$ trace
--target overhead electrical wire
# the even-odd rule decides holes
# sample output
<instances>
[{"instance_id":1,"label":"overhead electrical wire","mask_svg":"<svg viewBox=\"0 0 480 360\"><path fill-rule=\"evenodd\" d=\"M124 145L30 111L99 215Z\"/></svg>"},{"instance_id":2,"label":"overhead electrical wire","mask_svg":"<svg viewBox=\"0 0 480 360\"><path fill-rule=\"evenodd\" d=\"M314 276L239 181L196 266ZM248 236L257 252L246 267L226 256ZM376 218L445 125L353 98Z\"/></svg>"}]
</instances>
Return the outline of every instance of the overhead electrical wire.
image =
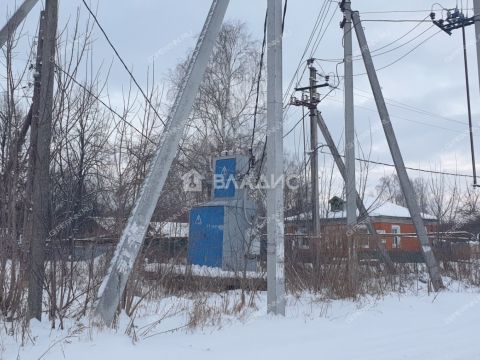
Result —
<instances>
[{"instance_id":1,"label":"overhead electrical wire","mask_svg":"<svg viewBox=\"0 0 480 360\"><path fill-rule=\"evenodd\" d=\"M60 66L58 64L54 63L55 68L66 76L74 83L86 92L96 100L118 118L134 130L152 144L157 144L148 137L140 130L134 125L132 123L125 119L125 117L120 114L108 104L92 91L70 74ZM118 126L118 121L116 124L107 137L107 138L115 131Z\"/></svg>"},{"instance_id":2,"label":"overhead electrical wire","mask_svg":"<svg viewBox=\"0 0 480 360\"><path fill-rule=\"evenodd\" d=\"M378 71L383 70L392 66L402 60L413 52L428 41L437 35L442 32L442 30L438 30L420 42L407 52L388 64L380 67L375 70ZM372 54L372 58L374 57L383 55L389 53L410 43L411 43L432 28L434 26L430 26L429 28L414 38L399 46L393 49L391 49L379 54ZM368 74L365 72L353 74L353 76L363 76ZM356 61L361 59L361 55L357 55L353 60ZM316 59L321 61L326 59ZM344 77L343 75L339 75L339 77ZM327 59L330 60L338 60L336 59Z\"/></svg>"},{"instance_id":3,"label":"overhead electrical wire","mask_svg":"<svg viewBox=\"0 0 480 360\"><path fill-rule=\"evenodd\" d=\"M435 36L442 32L442 30L439 30L428 37L422 41L409 51L403 55L392 62L388 64L377 69L377 71L379 71L387 68L394 65L409 55L417 49ZM354 76L364 75L366 74L354 74Z\"/></svg>"},{"instance_id":4,"label":"overhead electrical wire","mask_svg":"<svg viewBox=\"0 0 480 360\"><path fill-rule=\"evenodd\" d=\"M266 11L265 16L263 31L263 38L260 57L258 74L256 88L256 95L254 111L252 135L250 148L250 152L253 152L253 148L255 139L255 134L257 121L258 103L259 105L260 88L261 84L262 72L264 61L266 43L267 25L268 11ZM282 27L283 30L283 24Z\"/></svg>"},{"instance_id":5,"label":"overhead electrical wire","mask_svg":"<svg viewBox=\"0 0 480 360\"><path fill-rule=\"evenodd\" d=\"M313 44L311 54L310 52L310 57L313 57L313 55L317 50L320 44L324 37L326 32L330 25L334 17L337 12L335 8L335 6L329 20L323 31L324 32L319 32ZM321 27L322 29L324 24L332 3L331 1L326 11L326 14Z\"/></svg>"},{"instance_id":6,"label":"overhead electrical wire","mask_svg":"<svg viewBox=\"0 0 480 360\"><path fill-rule=\"evenodd\" d=\"M410 22L419 23L423 23L430 22L430 20L422 19L363 19L362 17L362 22L383 22L402 23L406 23Z\"/></svg>"},{"instance_id":7,"label":"overhead electrical wire","mask_svg":"<svg viewBox=\"0 0 480 360\"><path fill-rule=\"evenodd\" d=\"M325 16L325 12L328 0L324 0L324 1L317 15L314 25L299 61L296 69L293 75L285 92L284 104L290 95L289 94L295 80L304 62L305 57L310 47L320 25L323 21ZM301 77L303 77L304 71L305 73L306 66L305 66L302 73Z\"/></svg>"},{"instance_id":8,"label":"overhead electrical wire","mask_svg":"<svg viewBox=\"0 0 480 360\"><path fill-rule=\"evenodd\" d=\"M410 34L420 26L422 25L422 23L418 23L405 33L399 37L392 41L378 48L371 50L372 58L377 56L385 54L384 53L380 54L375 54L378 52L393 45L394 44L408 36ZM316 60L326 62L343 62L343 58L315 58ZM418 37L424 33L418 35L407 41L397 48L402 47L410 43L418 38ZM352 57L352 61L358 61L362 59L362 55L359 54Z\"/></svg>"},{"instance_id":9,"label":"overhead electrical wire","mask_svg":"<svg viewBox=\"0 0 480 360\"><path fill-rule=\"evenodd\" d=\"M167 125L166 124L158 112L156 108L155 108L139 83L136 79L132 72L128 67L116 48L113 44L106 32L102 26L94 13L87 4L85 0L81 0L90 14L93 18L96 24L104 36L109 45L114 52L116 56L123 66L138 89L144 98L146 102L164 126Z\"/></svg>"},{"instance_id":10,"label":"overhead electrical wire","mask_svg":"<svg viewBox=\"0 0 480 360\"><path fill-rule=\"evenodd\" d=\"M394 65L402 60L412 53L421 46L431 39L437 35L442 32L442 30L438 30L438 31L432 34L420 42L407 52L393 61L387 64L376 69L377 72L388 68ZM362 73L357 73L352 75L356 77L368 75L367 71ZM344 77L344 75L340 75L340 77Z\"/></svg>"},{"instance_id":11,"label":"overhead electrical wire","mask_svg":"<svg viewBox=\"0 0 480 360\"><path fill-rule=\"evenodd\" d=\"M423 9L421 10L399 10L381 11L362 11L362 14L381 14L400 13L413 13L430 12L433 10L431 9Z\"/></svg>"},{"instance_id":12,"label":"overhead electrical wire","mask_svg":"<svg viewBox=\"0 0 480 360\"><path fill-rule=\"evenodd\" d=\"M255 113L256 115L260 87L261 75L262 68L266 42L267 28L268 8L265 16L264 29L262 48L262 52L259 72L259 76L257 80L257 93L255 109ZM266 136L263 146L262 153L260 161L260 166L259 164L258 169L257 181L258 183L261 173L261 169L262 169L265 157L267 141L268 137ZM289 0L285 0L284 4L282 20L282 37L284 31L288 1ZM254 133L255 130L253 130L252 137L252 144L251 148L253 153ZM247 174L250 170L252 165L252 161L249 161L249 165L248 167ZM256 125L256 118L253 123Z\"/></svg>"},{"instance_id":13,"label":"overhead electrical wire","mask_svg":"<svg viewBox=\"0 0 480 360\"><path fill-rule=\"evenodd\" d=\"M394 107L424 115L436 118L437 119L439 118L456 124L465 125L465 123L461 121L453 119L449 117L426 110L422 109L418 107L403 103L393 99L385 97L386 103L391 106ZM356 93L356 95L364 98L373 100L373 97L360 94ZM365 93L369 93L367 91L355 88L355 90ZM480 129L480 127L475 126L476 129Z\"/></svg>"},{"instance_id":14,"label":"overhead electrical wire","mask_svg":"<svg viewBox=\"0 0 480 360\"><path fill-rule=\"evenodd\" d=\"M296 127L305 119L306 115L304 113L303 115L295 124L288 132L283 135L283 138L286 138L289 134L293 132Z\"/></svg>"},{"instance_id":15,"label":"overhead electrical wire","mask_svg":"<svg viewBox=\"0 0 480 360\"><path fill-rule=\"evenodd\" d=\"M444 127L434 124L411 119L396 115L391 115L392 118L396 118L402 120L419 124L444 130L452 132L460 133L464 133L466 132L462 130L458 130ZM377 113L377 110L372 108L361 105L355 105L355 108L360 108L373 112ZM333 98L331 98L328 100L343 104L343 101Z\"/></svg>"},{"instance_id":16,"label":"overhead electrical wire","mask_svg":"<svg viewBox=\"0 0 480 360\"><path fill-rule=\"evenodd\" d=\"M293 91L291 91L292 86L296 77L297 81L295 86L296 88L303 77L308 66L304 61L307 53L311 46L310 58L316 50L317 50L323 38L333 19L336 12L335 7L327 24L326 21L333 1L326 0L323 4L318 15L310 36L296 70L285 92L284 99L284 109L283 119L286 119L291 106L287 101L293 95ZM297 77L302 63L304 64L301 75Z\"/></svg>"},{"instance_id":17,"label":"overhead electrical wire","mask_svg":"<svg viewBox=\"0 0 480 360\"><path fill-rule=\"evenodd\" d=\"M392 45L403 39L410 34L421 25L421 21L414 26L414 27L398 38L388 44L384 45L379 48L375 49L371 51L373 57L384 55L399 49L411 43L417 39L430 30L434 26L431 26L417 35L411 39L394 48L385 51L377 54L377 52L391 46ZM437 33L426 39L420 43L408 52L397 59L391 63L377 70L381 70L393 65L402 59L407 56L421 45L427 41ZM312 50L311 54L313 57L313 54L319 46L320 42L318 42ZM317 36L317 39L322 39L328 27L328 24L324 31L322 36L320 38L320 32ZM286 116L289 109L289 104L285 108L284 118ZM342 63L344 59L329 59L331 60ZM354 60L361 60L361 55L354 56ZM354 74L356 76L366 75L366 73ZM288 95L290 90L290 87L285 94ZM331 20L332 19L335 12L333 12ZM289 133L294 129L290 129L288 133ZM295 79L293 77L290 83ZM425 21L428 17L428 16L424 18ZM328 10L327 8L326 14L328 14ZM297 123L294 127L295 127L299 124ZM295 73L294 77L297 75ZM284 103L286 100L284 98ZM329 23L330 25L331 19Z\"/></svg>"},{"instance_id":18,"label":"overhead electrical wire","mask_svg":"<svg viewBox=\"0 0 480 360\"><path fill-rule=\"evenodd\" d=\"M421 168L410 167L406 166L405 169L413 171L415 171L434 174L439 175L453 176L467 178L473 178L473 176L471 175L465 174L461 174L450 172L430 170L425 169ZM393 164L377 161L370 160L361 158L356 158L357 161L368 163L390 167L395 167L395 165ZM320 153L327 155L333 155L332 153L323 151L321 149ZM329 146L325 145L327 144L320 146L320 148L327 147ZM340 154L341 158L345 156Z\"/></svg>"},{"instance_id":19,"label":"overhead electrical wire","mask_svg":"<svg viewBox=\"0 0 480 360\"><path fill-rule=\"evenodd\" d=\"M289 134L293 132L298 125L305 119L305 115L304 115L284 134L283 138L286 138ZM332 87L329 92L328 92L320 99L320 103L322 101L331 94L334 90L339 89L338 86L336 87Z\"/></svg>"},{"instance_id":20,"label":"overhead electrical wire","mask_svg":"<svg viewBox=\"0 0 480 360\"><path fill-rule=\"evenodd\" d=\"M104 101L99 96L89 89L83 84L65 70L58 64L54 63L54 67L70 79L74 83L78 86L85 91L107 109L114 115L131 128L147 141L154 145L157 145L157 143L147 136L140 130L117 111ZM178 148L188 160L192 161L192 158L188 156L185 149L179 144ZM110 131L106 137L106 142L117 128L118 128L119 122L116 122L114 127ZM179 163L180 166L185 167L183 164Z\"/></svg>"}]
</instances>

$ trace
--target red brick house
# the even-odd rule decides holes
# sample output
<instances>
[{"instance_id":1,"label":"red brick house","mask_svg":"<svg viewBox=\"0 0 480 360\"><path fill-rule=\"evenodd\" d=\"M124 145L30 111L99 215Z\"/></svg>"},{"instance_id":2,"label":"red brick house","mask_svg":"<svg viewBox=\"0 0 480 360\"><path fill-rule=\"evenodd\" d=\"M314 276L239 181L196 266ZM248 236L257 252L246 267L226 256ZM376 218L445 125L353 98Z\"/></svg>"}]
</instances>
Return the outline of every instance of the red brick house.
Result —
<instances>
[{"instance_id":1,"label":"red brick house","mask_svg":"<svg viewBox=\"0 0 480 360\"><path fill-rule=\"evenodd\" d=\"M380 237L388 250L421 251L420 244L415 233L416 231L407 208L388 202L381 201L377 199L369 198L365 198L364 202L374 227L378 234L386 234ZM335 212L329 211L321 220L321 239L327 240L335 234L346 232L346 212L344 210ZM287 236L307 234L310 223L310 214L302 214L286 218L286 232ZM435 233L437 230L437 221L436 217L428 214L422 214L428 233ZM361 224L362 219L358 219L360 224L356 227L358 234L367 233L366 226ZM310 248L308 240L300 242L299 248L306 249ZM359 245L365 249L374 248L374 244L364 243Z\"/></svg>"}]
</instances>

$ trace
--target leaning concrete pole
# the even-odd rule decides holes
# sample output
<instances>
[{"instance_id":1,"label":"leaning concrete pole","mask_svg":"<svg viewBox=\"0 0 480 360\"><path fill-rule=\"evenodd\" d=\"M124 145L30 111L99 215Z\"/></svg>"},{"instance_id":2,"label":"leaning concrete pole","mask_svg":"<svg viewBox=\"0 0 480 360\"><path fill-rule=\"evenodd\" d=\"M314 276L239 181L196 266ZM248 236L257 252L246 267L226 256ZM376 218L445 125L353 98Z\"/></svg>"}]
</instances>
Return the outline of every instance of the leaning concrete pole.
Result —
<instances>
[{"instance_id":1,"label":"leaning concrete pole","mask_svg":"<svg viewBox=\"0 0 480 360\"><path fill-rule=\"evenodd\" d=\"M366 225L369 232L374 239L377 250L381 258L384 262L389 273L395 273L395 267L385 247L381 241L372 223L367 210L361 197L355 189L356 205L359 211L359 217L362 223ZM317 123L329 148L339 171L344 180L346 179L346 168L344 163L323 117L321 113L317 112ZM351 237L355 231L355 228L350 228Z\"/></svg>"},{"instance_id":2,"label":"leaning concrete pole","mask_svg":"<svg viewBox=\"0 0 480 360\"><path fill-rule=\"evenodd\" d=\"M421 216L421 211L416 199L413 187L408 176L402 156L389 115L370 52L362 25L360 19L359 13L355 11L352 14L353 22L357 37L377 108L383 127L403 193L419 239L421 244L422 251L430 276L435 292L444 287L440 272L440 269L429 242L427 231Z\"/></svg>"},{"instance_id":3,"label":"leaning concrete pole","mask_svg":"<svg viewBox=\"0 0 480 360\"><path fill-rule=\"evenodd\" d=\"M283 100L282 77L282 0L268 0L267 37L267 133L268 137L267 148L267 160L266 171L270 187L267 192L267 294L268 312L277 315L285 315L285 288L284 265L284 203L283 198L284 186L283 181L277 181L283 179Z\"/></svg>"},{"instance_id":4,"label":"leaning concrete pole","mask_svg":"<svg viewBox=\"0 0 480 360\"><path fill-rule=\"evenodd\" d=\"M8 21L6 25L0 30L0 48L2 48L9 38L19 25L25 19L28 14L36 4L39 0L25 0L21 6L19 7Z\"/></svg>"},{"instance_id":5,"label":"leaning concrete pole","mask_svg":"<svg viewBox=\"0 0 480 360\"><path fill-rule=\"evenodd\" d=\"M110 268L98 292L98 299L95 309L95 314L103 320L106 325L111 325L118 305L142 244L153 213L175 155L186 125L188 116L192 108L195 97L201 82L222 24L228 5L230 0L213 0L210 10L194 51L189 62L188 68L177 95L169 116L147 176L136 201L135 206L124 230L111 262Z\"/></svg>"},{"instance_id":6,"label":"leaning concrete pole","mask_svg":"<svg viewBox=\"0 0 480 360\"><path fill-rule=\"evenodd\" d=\"M474 9L475 21L476 46L477 52L477 63L478 69L479 85L480 83L480 0L473 0Z\"/></svg>"}]
</instances>

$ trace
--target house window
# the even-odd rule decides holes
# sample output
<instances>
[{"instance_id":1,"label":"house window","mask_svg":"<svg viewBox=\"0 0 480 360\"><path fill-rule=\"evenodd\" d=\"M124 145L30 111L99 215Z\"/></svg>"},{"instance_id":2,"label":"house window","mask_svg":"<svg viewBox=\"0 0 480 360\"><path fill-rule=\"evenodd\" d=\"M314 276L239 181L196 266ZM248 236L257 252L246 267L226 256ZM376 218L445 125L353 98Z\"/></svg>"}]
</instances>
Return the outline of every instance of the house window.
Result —
<instances>
[{"instance_id":1,"label":"house window","mask_svg":"<svg viewBox=\"0 0 480 360\"><path fill-rule=\"evenodd\" d=\"M309 238L308 238L305 236L301 236L300 241L299 248L302 249L309 249L310 247L310 245Z\"/></svg>"},{"instance_id":2,"label":"house window","mask_svg":"<svg viewBox=\"0 0 480 360\"><path fill-rule=\"evenodd\" d=\"M393 236L393 247L396 248L400 248L401 246L401 237L399 236ZM401 233L399 225L392 225L392 234L399 234Z\"/></svg>"},{"instance_id":3,"label":"house window","mask_svg":"<svg viewBox=\"0 0 480 360\"><path fill-rule=\"evenodd\" d=\"M376 230L377 234L384 234L387 232L384 230ZM386 244L386 240L385 238L381 238L382 245L383 244L385 245Z\"/></svg>"}]
</instances>

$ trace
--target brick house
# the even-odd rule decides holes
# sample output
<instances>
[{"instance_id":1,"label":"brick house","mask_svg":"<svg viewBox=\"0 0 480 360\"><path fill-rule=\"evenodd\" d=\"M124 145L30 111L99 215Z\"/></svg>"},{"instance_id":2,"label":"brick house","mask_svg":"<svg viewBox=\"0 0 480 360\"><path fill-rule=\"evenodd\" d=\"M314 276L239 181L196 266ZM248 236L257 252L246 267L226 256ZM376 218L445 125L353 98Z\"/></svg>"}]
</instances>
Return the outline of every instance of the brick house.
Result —
<instances>
[{"instance_id":1,"label":"brick house","mask_svg":"<svg viewBox=\"0 0 480 360\"><path fill-rule=\"evenodd\" d=\"M365 198L364 202L374 227L378 234L385 234L381 238L387 250L402 250L410 252L415 252L421 250L414 226L407 208L398 205L390 202L386 202L371 198ZM321 239L329 241L333 237L338 238L338 234L346 233L346 212L343 210L334 212L330 211L321 219ZM292 216L286 219L286 232L287 236L294 236L308 233L308 229L310 225L310 214L301 214L297 216ZM436 217L428 214L422 214L428 233L435 233L437 230L437 221ZM366 226L362 224L361 217L355 231L359 234L367 233ZM307 250L310 246L308 239L300 241L298 245L300 249ZM374 245L367 242L359 244L363 249L373 249Z\"/></svg>"}]
</instances>

